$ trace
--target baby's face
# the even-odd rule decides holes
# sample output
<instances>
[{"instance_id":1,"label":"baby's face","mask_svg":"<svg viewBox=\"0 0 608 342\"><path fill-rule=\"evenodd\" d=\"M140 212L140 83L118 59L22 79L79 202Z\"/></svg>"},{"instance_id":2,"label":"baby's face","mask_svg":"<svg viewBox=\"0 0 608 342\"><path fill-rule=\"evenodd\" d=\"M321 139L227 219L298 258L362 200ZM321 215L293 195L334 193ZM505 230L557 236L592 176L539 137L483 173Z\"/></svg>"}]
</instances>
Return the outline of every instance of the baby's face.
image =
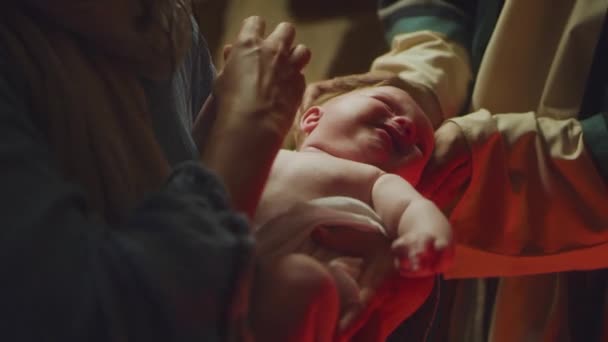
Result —
<instances>
[{"instance_id":1,"label":"baby's face","mask_svg":"<svg viewBox=\"0 0 608 342\"><path fill-rule=\"evenodd\" d=\"M389 86L381 86L358 90L333 98L319 107L310 109L303 115L300 127L307 135L302 144L300 151L312 148L319 149L337 157L374 165L388 172L399 174L411 182L416 184L434 146L433 129L429 120L412 98L404 91L398 88ZM314 114L319 114L315 123Z\"/></svg>"}]
</instances>

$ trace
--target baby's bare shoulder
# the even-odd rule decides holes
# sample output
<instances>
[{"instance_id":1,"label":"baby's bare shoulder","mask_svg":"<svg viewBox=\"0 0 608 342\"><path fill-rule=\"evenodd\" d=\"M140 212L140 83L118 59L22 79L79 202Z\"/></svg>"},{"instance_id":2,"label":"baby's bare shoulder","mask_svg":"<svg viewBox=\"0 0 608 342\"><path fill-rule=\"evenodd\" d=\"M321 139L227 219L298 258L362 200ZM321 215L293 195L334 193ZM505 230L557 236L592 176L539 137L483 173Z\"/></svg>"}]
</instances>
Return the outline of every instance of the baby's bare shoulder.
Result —
<instances>
[{"instance_id":1,"label":"baby's bare shoulder","mask_svg":"<svg viewBox=\"0 0 608 342\"><path fill-rule=\"evenodd\" d=\"M298 184L311 192L311 196L321 197L326 196L349 196L361 199L366 196L375 182L383 172L378 167L332 156L328 154L317 152L301 152L285 151L288 153L280 153L275 164L274 176L284 184Z\"/></svg>"},{"instance_id":2,"label":"baby's bare shoulder","mask_svg":"<svg viewBox=\"0 0 608 342\"><path fill-rule=\"evenodd\" d=\"M383 172L374 166L334 157L325 153L315 152L301 152L281 150L275 159L268 181L265 188L254 220L256 224L260 224L290 208L294 204L318 198L332 196L345 196L355 198L370 204L371 200L371 192L374 184Z\"/></svg>"},{"instance_id":3,"label":"baby's bare shoulder","mask_svg":"<svg viewBox=\"0 0 608 342\"><path fill-rule=\"evenodd\" d=\"M275 168L277 172L283 172L302 177L308 176L317 178L320 177L352 177L365 179L369 177L378 177L382 172L380 169L372 165L357 162L350 160L335 157L325 153L315 152L281 151L277 157L275 164Z\"/></svg>"}]
</instances>

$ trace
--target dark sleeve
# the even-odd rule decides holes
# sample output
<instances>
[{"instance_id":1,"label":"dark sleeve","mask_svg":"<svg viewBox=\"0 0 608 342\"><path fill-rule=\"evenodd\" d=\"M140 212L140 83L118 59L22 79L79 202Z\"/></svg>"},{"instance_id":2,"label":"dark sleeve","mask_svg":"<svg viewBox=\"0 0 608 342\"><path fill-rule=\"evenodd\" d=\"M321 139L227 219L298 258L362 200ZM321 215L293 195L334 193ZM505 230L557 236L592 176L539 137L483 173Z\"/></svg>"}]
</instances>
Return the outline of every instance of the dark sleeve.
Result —
<instances>
[{"instance_id":1,"label":"dark sleeve","mask_svg":"<svg viewBox=\"0 0 608 342\"><path fill-rule=\"evenodd\" d=\"M192 102L193 118L195 120L206 99L211 92L216 73L212 58L206 41L204 37L201 33L198 25L194 19L193 22L193 46L191 54L192 64L192 81L191 93Z\"/></svg>"},{"instance_id":2,"label":"dark sleeve","mask_svg":"<svg viewBox=\"0 0 608 342\"><path fill-rule=\"evenodd\" d=\"M608 181L608 113L601 113L596 115L595 115L581 121L581 125L583 130L583 138L588 151L591 155L601 175Z\"/></svg>"},{"instance_id":3,"label":"dark sleeve","mask_svg":"<svg viewBox=\"0 0 608 342\"><path fill-rule=\"evenodd\" d=\"M13 69L0 58L0 277L0 333L2 341L219 341L229 333L228 307L239 279L248 265L252 244L246 221L229 210L223 188L214 176L193 162L178 166L162 190L148 196L121 227L109 227L85 210L83 192L75 185L65 181L59 173L45 140L32 123L28 109L24 82L11 73Z\"/></svg>"}]
</instances>

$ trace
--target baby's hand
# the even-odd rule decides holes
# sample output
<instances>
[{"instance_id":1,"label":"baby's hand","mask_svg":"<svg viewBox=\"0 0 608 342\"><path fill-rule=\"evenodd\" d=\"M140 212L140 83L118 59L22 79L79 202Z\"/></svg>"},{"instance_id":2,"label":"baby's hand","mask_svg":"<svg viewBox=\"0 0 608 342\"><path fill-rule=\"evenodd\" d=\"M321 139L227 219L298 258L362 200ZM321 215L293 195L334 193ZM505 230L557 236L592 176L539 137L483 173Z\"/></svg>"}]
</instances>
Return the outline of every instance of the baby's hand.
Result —
<instances>
[{"instance_id":1,"label":"baby's hand","mask_svg":"<svg viewBox=\"0 0 608 342\"><path fill-rule=\"evenodd\" d=\"M433 215L430 217L427 215L421 215L420 219L416 222L415 226L408 229L399 229L404 232L394 240L392 247L392 251L396 257L395 265L403 277L421 277L430 276L445 271L451 263L454 254L453 249L451 227L446 218L442 215Z\"/></svg>"}]
</instances>

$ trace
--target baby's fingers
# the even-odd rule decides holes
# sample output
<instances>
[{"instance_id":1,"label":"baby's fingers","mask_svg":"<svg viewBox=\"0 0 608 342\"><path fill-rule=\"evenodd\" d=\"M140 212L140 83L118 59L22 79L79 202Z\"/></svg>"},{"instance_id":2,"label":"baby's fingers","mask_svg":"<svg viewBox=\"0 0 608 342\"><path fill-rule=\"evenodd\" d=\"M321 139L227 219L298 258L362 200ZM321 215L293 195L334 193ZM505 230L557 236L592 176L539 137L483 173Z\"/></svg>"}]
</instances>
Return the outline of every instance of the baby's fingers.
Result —
<instances>
[{"instance_id":1,"label":"baby's fingers","mask_svg":"<svg viewBox=\"0 0 608 342\"><path fill-rule=\"evenodd\" d=\"M392 248L393 253L395 256L395 266L399 273L404 276L413 277L424 276L433 274L434 265L438 262L438 257L439 253L435 250L433 241L429 239L423 239L419 241L408 241L405 239L398 239L393 243Z\"/></svg>"},{"instance_id":2,"label":"baby's fingers","mask_svg":"<svg viewBox=\"0 0 608 342\"><path fill-rule=\"evenodd\" d=\"M435 248L435 241L427 241L426 247L420 252L412 252L405 254L396 254L395 262L395 266L402 276L410 278L413 277L422 277L429 276L443 272L451 265L454 254L454 250L452 245L439 249Z\"/></svg>"},{"instance_id":3,"label":"baby's fingers","mask_svg":"<svg viewBox=\"0 0 608 342\"><path fill-rule=\"evenodd\" d=\"M430 242L430 239L426 238L407 236L403 236L398 238L392 243L391 248L393 254L397 257L404 260L413 258L421 253L426 250Z\"/></svg>"}]
</instances>

